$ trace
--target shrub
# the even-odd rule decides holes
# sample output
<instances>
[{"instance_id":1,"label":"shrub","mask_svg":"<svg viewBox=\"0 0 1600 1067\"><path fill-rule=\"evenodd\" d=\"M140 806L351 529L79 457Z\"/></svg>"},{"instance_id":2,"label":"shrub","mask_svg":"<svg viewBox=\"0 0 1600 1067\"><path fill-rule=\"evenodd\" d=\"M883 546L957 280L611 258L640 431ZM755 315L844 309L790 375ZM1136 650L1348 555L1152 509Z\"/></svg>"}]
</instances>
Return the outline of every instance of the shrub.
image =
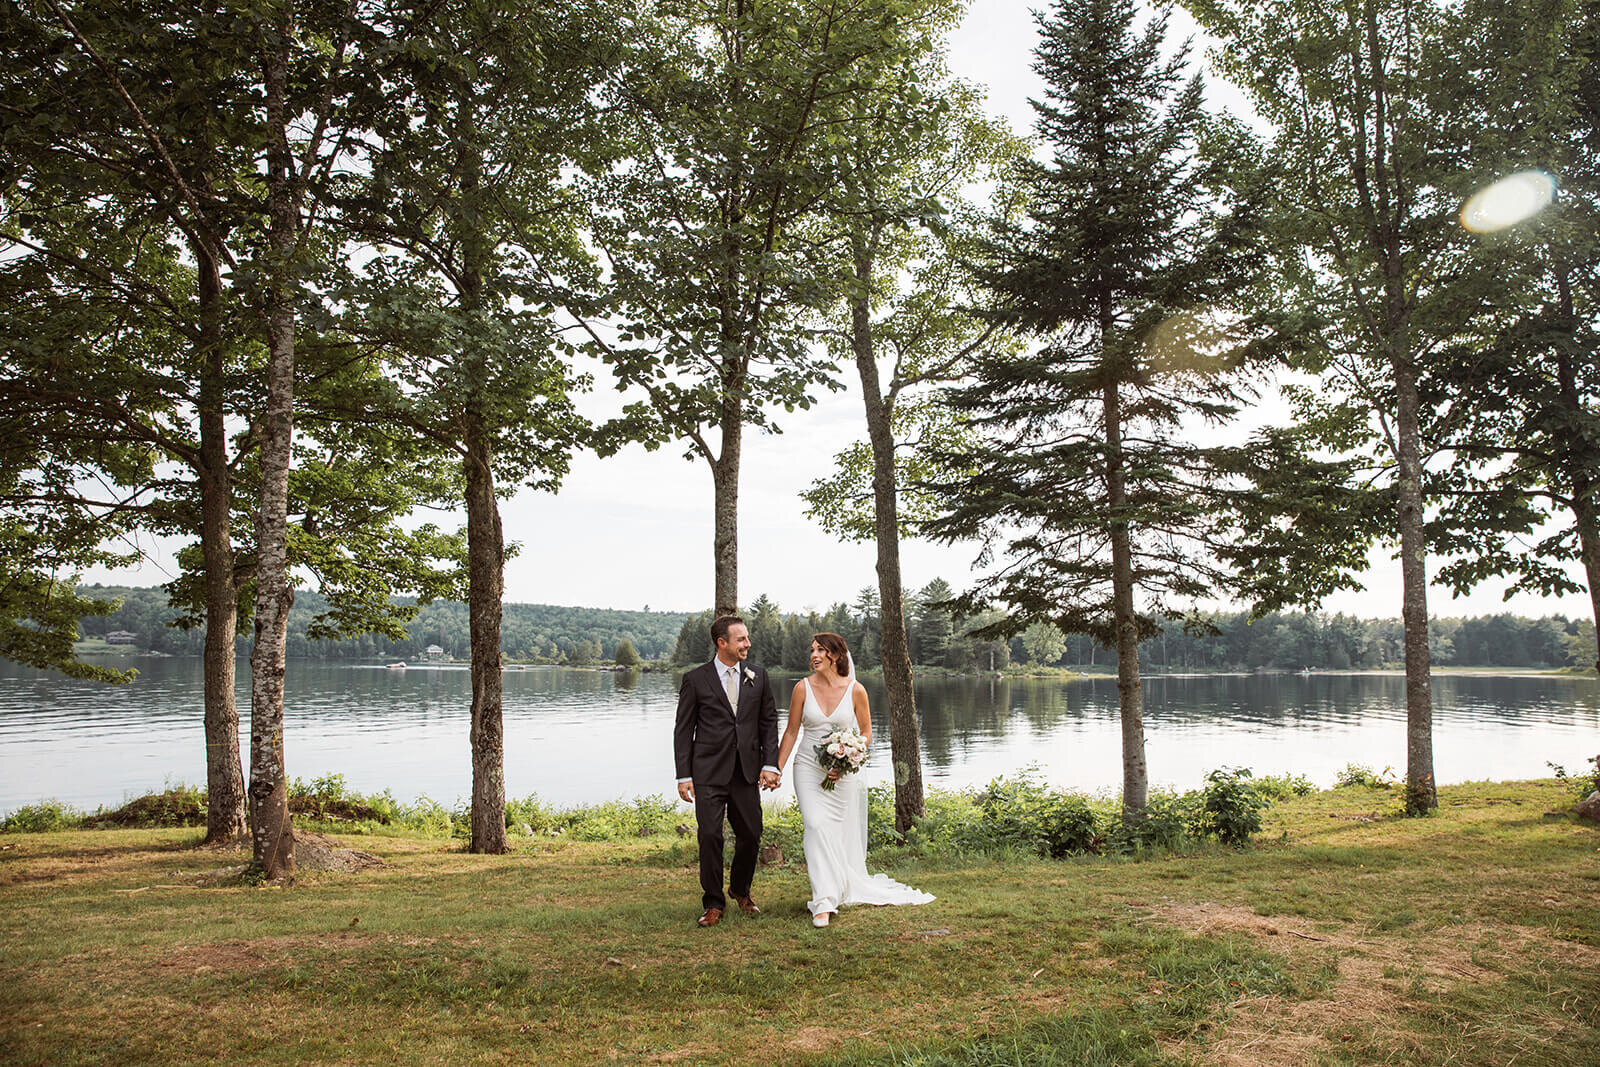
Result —
<instances>
[{"instance_id":1,"label":"shrub","mask_svg":"<svg viewBox=\"0 0 1600 1067\"><path fill-rule=\"evenodd\" d=\"M1589 759L1590 770L1570 776L1563 766L1550 762L1546 762L1556 778L1567 785L1575 799L1581 801L1595 791L1600 791L1600 754Z\"/></svg>"},{"instance_id":2,"label":"shrub","mask_svg":"<svg viewBox=\"0 0 1600 1067\"><path fill-rule=\"evenodd\" d=\"M1293 796L1306 796L1318 791L1317 786L1305 775L1264 775L1255 779L1255 786L1258 793L1274 802Z\"/></svg>"},{"instance_id":3,"label":"shrub","mask_svg":"<svg viewBox=\"0 0 1600 1067\"><path fill-rule=\"evenodd\" d=\"M350 822L371 822L386 824L392 820L395 805L392 796L382 795L389 802L382 808L347 787L343 774L328 774L314 779L308 784L295 777L289 788L288 808L292 813L316 819Z\"/></svg>"},{"instance_id":4,"label":"shrub","mask_svg":"<svg viewBox=\"0 0 1600 1067\"><path fill-rule=\"evenodd\" d=\"M1387 768L1380 774L1376 774L1369 765L1351 763L1335 774L1335 787L1342 787L1365 786L1363 787L1386 789L1394 784L1393 768Z\"/></svg>"},{"instance_id":5,"label":"shrub","mask_svg":"<svg viewBox=\"0 0 1600 1067\"><path fill-rule=\"evenodd\" d=\"M1272 802L1259 792L1250 780L1252 773L1247 767L1234 770L1221 768L1211 771L1206 777L1207 784L1201 792L1200 817L1198 827L1202 834L1215 835L1225 844L1233 846L1245 844L1262 826L1261 812Z\"/></svg>"},{"instance_id":6,"label":"shrub","mask_svg":"<svg viewBox=\"0 0 1600 1067\"><path fill-rule=\"evenodd\" d=\"M0 833L40 833L75 829L81 826L85 817L81 811L55 800L44 800L37 804L23 806L0 820Z\"/></svg>"},{"instance_id":7,"label":"shrub","mask_svg":"<svg viewBox=\"0 0 1600 1067\"><path fill-rule=\"evenodd\" d=\"M1072 854L1098 851L1101 843L1096 819L1086 799L1080 794L1068 794L1051 790L1033 780L1029 770L1012 779L997 776L976 798L982 814L981 832L996 846L1019 848L1044 857L1060 857Z\"/></svg>"},{"instance_id":8,"label":"shrub","mask_svg":"<svg viewBox=\"0 0 1600 1067\"><path fill-rule=\"evenodd\" d=\"M1108 838L1109 850L1122 855L1138 855L1155 850L1176 851L1182 849L1198 819L1197 794L1159 790L1151 793L1143 813L1132 820L1124 818L1119 804L1111 816L1111 828Z\"/></svg>"}]
</instances>

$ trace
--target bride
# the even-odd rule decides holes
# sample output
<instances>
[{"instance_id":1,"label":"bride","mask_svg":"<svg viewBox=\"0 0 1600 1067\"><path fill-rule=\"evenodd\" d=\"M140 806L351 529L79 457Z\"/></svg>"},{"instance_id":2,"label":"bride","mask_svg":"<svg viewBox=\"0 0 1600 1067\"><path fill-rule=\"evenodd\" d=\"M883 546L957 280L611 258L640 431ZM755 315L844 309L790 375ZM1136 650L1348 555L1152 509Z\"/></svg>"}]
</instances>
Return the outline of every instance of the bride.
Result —
<instances>
[{"instance_id":1,"label":"bride","mask_svg":"<svg viewBox=\"0 0 1600 1067\"><path fill-rule=\"evenodd\" d=\"M795 685L787 725L781 741L778 763L780 771L800 741L794 772L795 790L804 825L803 849L814 897L806 904L816 927L827 927L831 915L844 905L912 905L933 901L933 896L866 870L867 799L865 786L858 774L842 775L837 771L824 773L814 751L832 731L855 726L870 742L871 728L867 691L856 681L845 641L834 633L816 634L809 653L813 673ZM834 782L832 790L822 788L825 778Z\"/></svg>"}]
</instances>

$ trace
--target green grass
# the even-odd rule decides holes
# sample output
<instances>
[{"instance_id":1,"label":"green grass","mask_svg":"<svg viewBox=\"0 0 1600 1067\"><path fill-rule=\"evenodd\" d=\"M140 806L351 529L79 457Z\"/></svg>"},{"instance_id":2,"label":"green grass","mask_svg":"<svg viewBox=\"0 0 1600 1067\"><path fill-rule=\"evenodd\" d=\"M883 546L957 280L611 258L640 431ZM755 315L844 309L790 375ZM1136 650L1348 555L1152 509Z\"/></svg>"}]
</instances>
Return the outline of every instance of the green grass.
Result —
<instances>
[{"instance_id":1,"label":"green grass","mask_svg":"<svg viewBox=\"0 0 1600 1067\"><path fill-rule=\"evenodd\" d=\"M0 834L0 1062L30 1064L198 1062L299 1063L654 1062L876 1064L1184 1064L1232 1056L1259 1063L1600 1063L1600 832L1556 811L1571 802L1557 781L1448 786L1432 818L1396 817L1396 791L1357 786L1289 798L1269 809L1255 847L1234 851L1207 842L1140 860L1119 856L1043 860L1014 850L981 857L880 850L870 863L939 896L923 908L849 909L826 931L809 926L803 867L762 868L754 890L766 914L699 931L693 846L672 833L593 843L570 833L519 838L509 856L468 856L456 840L385 833L348 838L387 866L353 873L305 872L292 889L207 883L241 856L198 849L193 828Z\"/></svg>"}]
</instances>

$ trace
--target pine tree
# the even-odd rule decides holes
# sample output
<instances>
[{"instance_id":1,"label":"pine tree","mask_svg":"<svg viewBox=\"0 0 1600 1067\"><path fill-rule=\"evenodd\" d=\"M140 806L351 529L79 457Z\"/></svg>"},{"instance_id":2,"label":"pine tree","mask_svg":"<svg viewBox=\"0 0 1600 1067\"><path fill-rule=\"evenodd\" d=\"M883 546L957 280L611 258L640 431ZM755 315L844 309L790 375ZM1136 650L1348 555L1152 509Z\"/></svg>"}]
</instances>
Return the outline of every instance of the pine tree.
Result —
<instances>
[{"instance_id":1,"label":"pine tree","mask_svg":"<svg viewBox=\"0 0 1600 1067\"><path fill-rule=\"evenodd\" d=\"M1060 1L1040 21L1042 36L1035 66L1047 85L1044 99L1032 101L1051 161L1020 163L1016 184L1026 204L1020 220L998 219L979 272L1001 321L1043 342L1034 351L987 360L972 381L949 395L983 437L972 454L946 455L949 511L931 527L940 539L1006 541L1005 560L962 597L957 609L969 615L996 603L1011 613L986 631L1006 635L1043 620L1068 633L1085 633L1118 650L1126 817L1138 817L1148 800L1137 643L1154 631L1168 599L1206 597L1223 581L1206 541L1223 535L1216 456L1188 442L1181 420L1225 421L1237 402L1230 327L1210 310L1254 259L1241 235L1247 211L1226 212L1229 195L1194 149L1205 124L1200 78L1186 79L1187 48L1162 59L1168 19L1159 13L1141 30L1133 0Z\"/></svg>"}]
</instances>

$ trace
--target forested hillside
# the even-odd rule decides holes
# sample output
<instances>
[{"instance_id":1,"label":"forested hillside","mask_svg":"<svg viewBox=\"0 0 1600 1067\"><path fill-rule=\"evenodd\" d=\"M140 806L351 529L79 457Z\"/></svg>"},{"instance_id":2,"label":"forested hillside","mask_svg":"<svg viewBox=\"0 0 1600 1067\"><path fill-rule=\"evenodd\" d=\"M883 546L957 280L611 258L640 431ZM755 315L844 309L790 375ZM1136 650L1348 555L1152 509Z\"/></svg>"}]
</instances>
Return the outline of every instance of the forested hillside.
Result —
<instances>
[{"instance_id":1,"label":"forested hillside","mask_svg":"<svg viewBox=\"0 0 1600 1067\"><path fill-rule=\"evenodd\" d=\"M618 610L509 603L505 604L501 651L512 660L575 663L610 662L620 641L629 641L643 659L663 659L670 653L684 617L681 613ZM408 639L396 642L374 634L339 642L309 640L306 636L308 623L328 605L317 592L299 590L289 617L288 656L345 659L419 659L428 645L438 645L450 659L468 657L468 612L464 603L437 601L424 606L408 625ZM121 597L121 609L104 618L85 618L80 626L85 637L102 637L117 630L133 633L133 648L179 655L200 655L203 643L203 630L180 630L169 625L177 613L167 606L167 592L161 588L126 588L95 586L85 589L98 597ZM249 627L241 627L240 652L249 650Z\"/></svg>"},{"instance_id":2,"label":"forested hillside","mask_svg":"<svg viewBox=\"0 0 1600 1067\"><path fill-rule=\"evenodd\" d=\"M1252 622L1247 612L1210 614L1204 618L1218 633L1187 633L1178 621L1141 645L1141 662L1153 670L1374 669L1397 666L1403 653L1400 621L1321 613L1275 613ZM689 664L710 659L709 615L507 603L501 649L508 658L519 661L582 664L613 661L619 643L628 640L643 659ZM952 594L947 583L938 579L907 595L908 629L914 663L957 670L1000 669L1012 663L1086 668L1115 665L1115 654L1083 637L1066 638L1048 628L1034 627L1005 643L966 636L974 621L953 616L938 603ZM1592 622L1558 616L1535 619L1499 614L1467 618L1437 618L1430 627L1433 663L1442 666L1558 667L1587 664L1594 642ZM851 605L836 603L825 613L786 613L764 595L746 609L756 662L797 670L806 669L811 634L826 630L844 635L864 669L877 668L880 622L875 594L868 588ZM299 591L290 614L289 655L342 659L418 659L429 645L439 645L451 659L467 657L467 606L458 602L435 602L421 608L402 642L371 635L341 642L307 640L307 624L327 603L317 592ZM164 589L87 587L94 595L122 597L122 607L110 616L83 620L84 637L102 637L116 630L133 633L135 650L199 656L203 632L174 629ZM248 650L247 627L239 647Z\"/></svg>"}]
</instances>

